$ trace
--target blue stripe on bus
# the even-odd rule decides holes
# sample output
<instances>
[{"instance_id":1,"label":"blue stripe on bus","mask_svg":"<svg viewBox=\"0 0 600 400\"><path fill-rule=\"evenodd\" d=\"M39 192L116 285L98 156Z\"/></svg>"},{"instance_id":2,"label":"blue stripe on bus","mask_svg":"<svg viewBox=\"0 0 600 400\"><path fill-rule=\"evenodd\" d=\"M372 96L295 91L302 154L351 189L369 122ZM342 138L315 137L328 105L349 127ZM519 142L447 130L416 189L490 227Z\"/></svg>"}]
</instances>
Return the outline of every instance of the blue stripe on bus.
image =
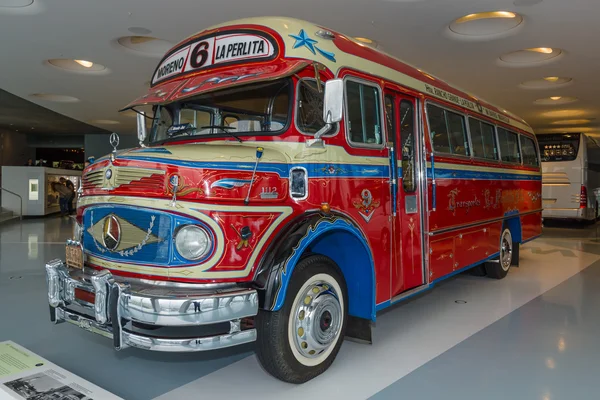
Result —
<instances>
[{"instance_id":1,"label":"blue stripe on bus","mask_svg":"<svg viewBox=\"0 0 600 400\"><path fill-rule=\"evenodd\" d=\"M436 179L465 179L488 180L526 180L541 181L541 175L536 175L518 174L507 172L495 172L473 171L447 169L435 168L435 175ZM427 168L427 176L432 177L432 172L431 168Z\"/></svg>"}]
</instances>

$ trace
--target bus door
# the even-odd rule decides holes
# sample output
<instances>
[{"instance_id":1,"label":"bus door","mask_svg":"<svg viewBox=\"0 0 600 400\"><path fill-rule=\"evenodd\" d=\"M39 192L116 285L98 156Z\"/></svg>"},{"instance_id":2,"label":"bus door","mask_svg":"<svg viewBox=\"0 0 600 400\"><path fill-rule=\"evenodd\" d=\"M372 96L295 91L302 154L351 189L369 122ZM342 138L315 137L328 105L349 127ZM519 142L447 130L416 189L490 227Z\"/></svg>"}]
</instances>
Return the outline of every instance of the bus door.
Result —
<instances>
[{"instance_id":1,"label":"bus door","mask_svg":"<svg viewBox=\"0 0 600 400\"><path fill-rule=\"evenodd\" d=\"M392 297L410 289L424 284L424 269L422 253L421 196L421 187L419 183L420 149L422 141L418 120L417 99L397 92L387 91L385 97L386 119L391 150L390 154L392 171L391 175L392 181L391 188L394 247L392 257L391 282L391 293Z\"/></svg>"}]
</instances>

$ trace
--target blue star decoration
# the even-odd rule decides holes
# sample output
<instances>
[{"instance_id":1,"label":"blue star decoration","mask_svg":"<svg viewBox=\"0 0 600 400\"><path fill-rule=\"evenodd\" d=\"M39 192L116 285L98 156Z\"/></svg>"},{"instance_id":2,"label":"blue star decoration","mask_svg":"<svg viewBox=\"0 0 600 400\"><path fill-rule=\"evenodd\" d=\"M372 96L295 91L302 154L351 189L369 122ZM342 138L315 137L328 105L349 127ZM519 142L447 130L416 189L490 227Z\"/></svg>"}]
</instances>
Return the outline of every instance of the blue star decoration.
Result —
<instances>
[{"instance_id":1,"label":"blue star decoration","mask_svg":"<svg viewBox=\"0 0 600 400\"><path fill-rule=\"evenodd\" d=\"M316 46L315 45L319 42L309 37L303 29L301 29L298 35L289 34L291 35L288 35L296 40L293 47L295 49L301 47L305 47L314 54L318 53L327 59L331 61L336 62L334 53L323 50Z\"/></svg>"}]
</instances>

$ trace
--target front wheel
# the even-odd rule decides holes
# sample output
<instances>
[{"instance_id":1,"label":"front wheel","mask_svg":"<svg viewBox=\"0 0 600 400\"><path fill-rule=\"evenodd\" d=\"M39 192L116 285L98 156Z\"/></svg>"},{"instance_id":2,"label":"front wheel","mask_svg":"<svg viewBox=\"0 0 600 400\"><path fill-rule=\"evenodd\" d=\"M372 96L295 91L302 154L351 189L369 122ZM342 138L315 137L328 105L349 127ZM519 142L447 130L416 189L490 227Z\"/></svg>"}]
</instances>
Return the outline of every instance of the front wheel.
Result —
<instances>
[{"instance_id":1,"label":"front wheel","mask_svg":"<svg viewBox=\"0 0 600 400\"><path fill-rule=\"evenodd\" d=\"M333 362L342 344L347 322L347 292L345 283L334 262L325 256L312 255L301 260L295 268L289 283L285 301L281 309L277 311L260 311L256 318L257 336L257 356L264 369L276 378L289 383L303 383L323 373Z\"/></svg>"}]
</instances>

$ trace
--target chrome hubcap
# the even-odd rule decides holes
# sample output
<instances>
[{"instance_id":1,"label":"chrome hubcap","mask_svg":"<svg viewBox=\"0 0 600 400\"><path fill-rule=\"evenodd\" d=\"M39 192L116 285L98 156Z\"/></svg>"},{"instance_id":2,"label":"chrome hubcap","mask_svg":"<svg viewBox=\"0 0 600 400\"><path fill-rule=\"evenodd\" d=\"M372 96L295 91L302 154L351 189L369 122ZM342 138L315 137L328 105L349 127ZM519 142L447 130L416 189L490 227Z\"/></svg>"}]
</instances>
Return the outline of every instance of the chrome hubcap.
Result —
<instances>
[{"instance_id":1,"label":"chrome hubcap","mask_svg":"<svg viewBox=\"0 0 600 400\"><path fill-rule=\"evenodd\" d=\"M504 235L501 242L500 257L501 266L505 271L509 269L512 259L512 246L511 237L508 235Z\"/></svg>"},{"instance_id":2,"label":"chrome hubcap","mask_svg":"<svg viewBox=\"0 0 600 400\"><path fill-rule=\"evenodd\" d=\"M292 325L294 329L294 344L299 353L308 358L315 358L328 349L336 340L339 335L341 328L343 314L338 295L333 288L333 287L325 282L320 281L309 285L303 293L299 293L299 301L293 313L294 321Z\"/></svg>"}]
</instances>

